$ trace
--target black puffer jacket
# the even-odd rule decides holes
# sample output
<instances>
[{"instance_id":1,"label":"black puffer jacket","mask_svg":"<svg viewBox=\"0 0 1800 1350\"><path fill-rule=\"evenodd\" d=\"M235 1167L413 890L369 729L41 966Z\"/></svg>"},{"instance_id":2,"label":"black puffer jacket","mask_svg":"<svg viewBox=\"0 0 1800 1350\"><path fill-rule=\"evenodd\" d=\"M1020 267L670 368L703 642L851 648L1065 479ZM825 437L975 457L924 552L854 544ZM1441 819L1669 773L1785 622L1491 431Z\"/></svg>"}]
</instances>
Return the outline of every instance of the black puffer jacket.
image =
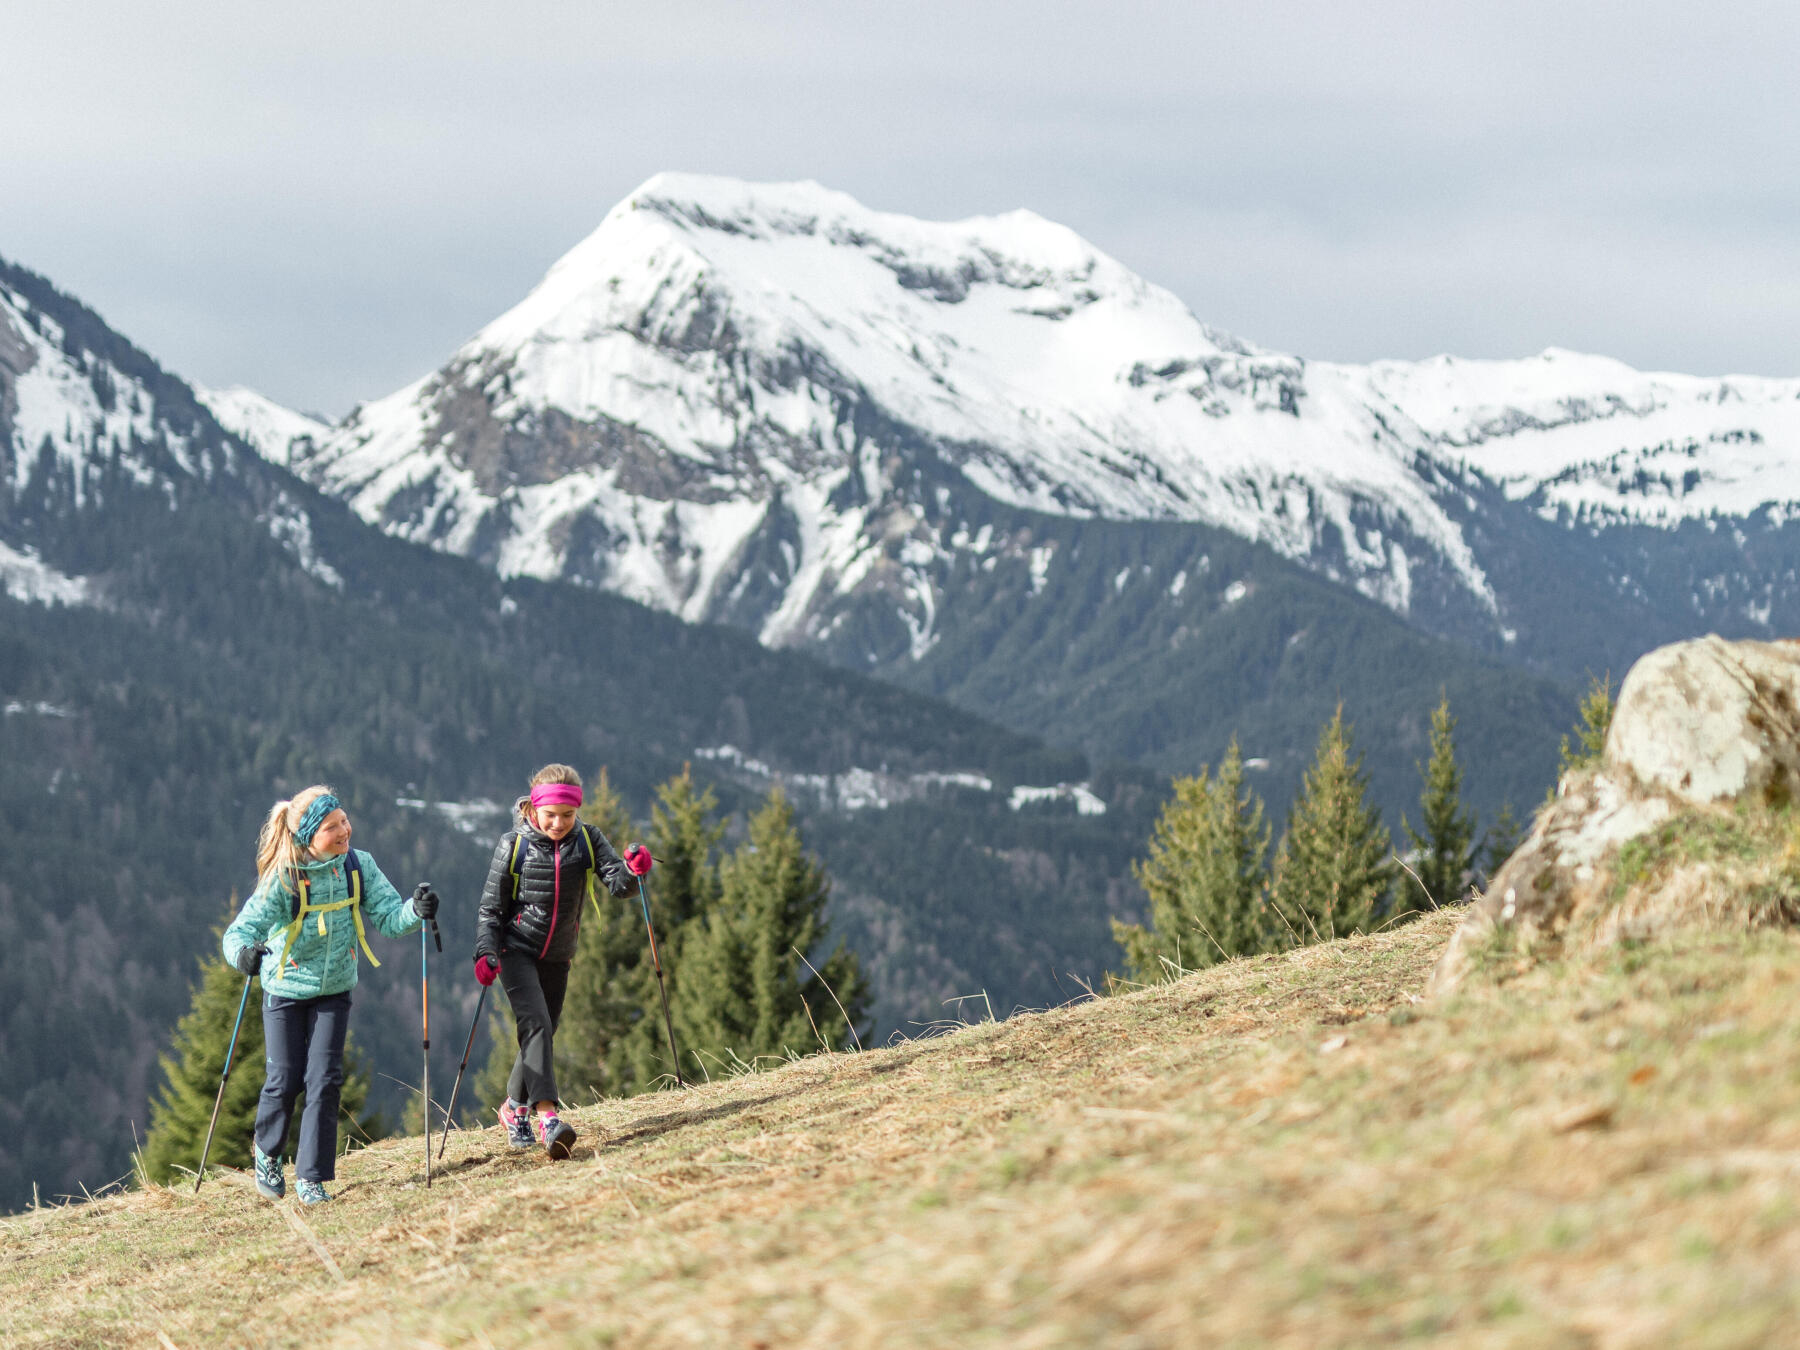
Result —
<instances>
[{"instance_id":1,"label":"black puffer jacket","mask_svg":"<svg viewBox=\"0 0 1800 1350\"><path fill-rule=\"evenodd\" d=\"M569 962L575 953L589 872L595 870L600 883L615 897L627 896L636 880L599 830L583 822L557 843L531 825L522 822L498 841L480 902L475 956L503 957L506 952L524 953L542 961Z\"/></svg>"}]
</instances>

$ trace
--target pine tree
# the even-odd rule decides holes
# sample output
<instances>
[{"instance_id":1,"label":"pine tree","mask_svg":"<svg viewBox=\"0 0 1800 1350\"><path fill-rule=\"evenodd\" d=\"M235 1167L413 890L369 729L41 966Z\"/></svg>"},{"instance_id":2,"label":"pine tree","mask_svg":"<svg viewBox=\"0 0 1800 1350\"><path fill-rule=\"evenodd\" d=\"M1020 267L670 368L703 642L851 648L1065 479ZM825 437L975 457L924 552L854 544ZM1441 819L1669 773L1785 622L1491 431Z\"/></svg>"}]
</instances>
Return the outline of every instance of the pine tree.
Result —
<instances>
[{"instance_id":1,"label":"pine tree","mask_svg":"<svg viewBox=\"0 0 1800 1350\"><path fill-rule=\"evenodd\" d=\"M1393 885L1390 838L1375 808L1366 802L1367 782L1339 706L1321 733L1314 762L1307 772L1275 856L1270 903L1287 941L1301 944L1329 940L1366 928Z\"/></svg>"},{"instance_id":2,"label":"pine tree","mask_svg":"<svg viewBox=\"0 0 1800 1350\"><path fill-rule=\"evenodd\" d=\"M1574 729L1576 741L1572 747L1567 734L1560 741L1558 779L1571 770L1599 763L1615 707L1609 672L1605 677L1590 676L1589 687L1579 706L1580 720Z\"/></svg>"},{"instance_id":3,"label":"pine tree","mask_svg":"<svg viewBox=\"0 0 1800 1350\"><path fill-rule=\"evenodd\" d=\"M617 899L600 883L594 889L595 904L586 908L555 1042L555 1067L559 1089L567 1101L582 1101L609 1089L606 1061L611 1047L625 1036L641 1011L634 997L637 966L647 958L647 943L636 894ZM627 808L603 767L579 816L622 854L638 833Z\"/></svg>"},{"instance_id":4,"label":"pine tree","mask_svg":"<svg viewBox=\"0 0 1800 1350\"><path fill-rule=\"evenodd\" d=\"M818 860L804 851L791 804L777 787L749 822L747 840L720 866L720 900L686 937L677 1025L685 1056L712 1069L754 1065L760 1057L808 1053L820 1045L833 1050L856 1044L867 995L856 956L840 943L813 970L801 959L824 949L830 939L825 913L830 883Z\"/></svg>"},{"instance_id":5,"label":"pine tree","mask_svg":"<svg viewBox=\"0 0 1800 1350\"><path fill-rule=\"evenodd\" d=\"M1465 883L1476 862L1474 816L1462 808L1460 793L1464 774L1455 757L1454 732L1456 724L1445 693L1432 715L1429 764L1418 766L1424 783L1420 800L1423 833L1417 831L1402 817L1402 827L1416 855L1415 874L1403 880L1405 898L1413 909L1435 909L1461 900Z\"/></svg>"},{"instance_id":6,"label":"pine tree","mask_svg":"<svg viewBox=\"0 0 1800 1350\"><path fill-rule=\"evenodd\" d=\"M1205 765L1198 776L1174 779L1174 794L1157 820L1148 858L1132 868L1151 901L1151 928L1112 921L1113 936L1126 951L1133 981L1148 983L1164 979L1174 970L1200 968L1234 956L1253 954L1267 946L1262 913L1267 882L1266 858L1270 835L1260 799L1245 788L1242 756L1234 738L1214 780Z\"/></svg>"},{"instance_id":7,"label":"pine tree","mask_svg":"<svg viewBox=\"0 0 1800 1350\"><path fill-rule=\"evenodd\" d=\"M179 1020L169 1051L158 1057L164 1080L152 1104L142 1154L143 1173L154 1183L167 1183L184 1171L191 1174L200 1158L246 979L220 958L204 959L188 1012ZM241 1168L251 1165L252 1137L257 1101L264 1079L264 1046L259 1005L260 981L253 980L207 1162Z\"/></svg>"},{"instance_id":8,"label":"pine tree","mask_svg":"<svg viewBox=\"0 0 1800 1350\"><path fill-rule=\"evenodd\" d=\"M672 1009L680 1005L681 972L691 934L701 927L720 896L715 852L726 826L716 819L717 799L711 789L698 790L687 766L682 773L659 787L653 807L649 846L657 861L650 885L652 914ZM633 1008L630 1024L606 1049L604 1089L612 1095L652 1090L673 1072L666 1044L660 992L645 933L640 933L637 964L620 977L620 988ZM693 1067L690 1056L684 1074Z\"/></svg>"}]
</instances>

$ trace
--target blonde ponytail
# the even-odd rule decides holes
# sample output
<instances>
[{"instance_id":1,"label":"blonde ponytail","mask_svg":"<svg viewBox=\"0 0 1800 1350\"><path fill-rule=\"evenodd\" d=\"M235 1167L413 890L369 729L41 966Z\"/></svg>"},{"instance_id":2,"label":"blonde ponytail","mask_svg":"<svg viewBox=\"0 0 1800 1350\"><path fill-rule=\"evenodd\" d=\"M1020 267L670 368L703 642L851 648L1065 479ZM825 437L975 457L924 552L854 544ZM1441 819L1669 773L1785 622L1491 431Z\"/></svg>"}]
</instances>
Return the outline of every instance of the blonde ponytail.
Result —
<instances>
[{"instance_id":1,"label":"blonde ponytail","mask_svg":"<svg viewBox=\"0 0 1800 1350\"><path fill-rule=\"evenodd\" d=\"M272 872L282 874L290 882L302 862L312 856L310 850L302 847L295 838L295 833L310 804L319 797L332 792L331 787L315 785L304 789L291 799L276 802L262 826L257 842L256 861L259 887Z\"/></svg>"}]
</instances>

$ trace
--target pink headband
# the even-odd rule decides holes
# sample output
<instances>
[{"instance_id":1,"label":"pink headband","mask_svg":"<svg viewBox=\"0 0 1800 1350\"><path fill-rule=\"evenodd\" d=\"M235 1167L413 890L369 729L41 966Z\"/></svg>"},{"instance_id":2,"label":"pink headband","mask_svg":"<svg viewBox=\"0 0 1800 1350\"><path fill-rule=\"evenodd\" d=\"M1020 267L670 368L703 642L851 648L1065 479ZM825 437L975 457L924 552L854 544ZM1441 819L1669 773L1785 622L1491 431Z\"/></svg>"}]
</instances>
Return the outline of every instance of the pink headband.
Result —
<instances>
[{"instance_id":1,"label":"pink headband","mask_svg":"<svg viewBox=\"0 0 1800 1350\"><path fill-rule=\"evenodd\" d=\"M533 787L530 794L530 803L533 808L562 805L579 807L583 801L582 789L578 784L550 783Z\"/></svg>"}]
</instances>

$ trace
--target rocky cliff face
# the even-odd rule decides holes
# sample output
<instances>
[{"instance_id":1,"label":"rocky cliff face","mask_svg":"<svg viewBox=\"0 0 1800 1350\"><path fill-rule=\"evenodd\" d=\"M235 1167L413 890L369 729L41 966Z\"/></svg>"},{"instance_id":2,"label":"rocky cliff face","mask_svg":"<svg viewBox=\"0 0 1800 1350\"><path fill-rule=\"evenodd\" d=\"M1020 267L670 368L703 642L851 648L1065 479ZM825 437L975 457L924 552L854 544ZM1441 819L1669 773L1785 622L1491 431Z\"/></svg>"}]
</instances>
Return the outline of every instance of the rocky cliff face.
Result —
<instances>
[{"instance_id":1,"label":"rocky cliff face","mask_svg":"<svg viewBox=\"0 0 1800 1350\"><path fill-rule=\"evenodd\" d=\"M1730 643L1710 637L1655 650L1635 665L1623 683L1600 764L1571 772L1455 935L1434 976L1434 988L1449 989L1494 951L1529 953L1653 938L1692 922L1761 923L1800 920L1800 641Z\"/></svg>"}]
</instances>

